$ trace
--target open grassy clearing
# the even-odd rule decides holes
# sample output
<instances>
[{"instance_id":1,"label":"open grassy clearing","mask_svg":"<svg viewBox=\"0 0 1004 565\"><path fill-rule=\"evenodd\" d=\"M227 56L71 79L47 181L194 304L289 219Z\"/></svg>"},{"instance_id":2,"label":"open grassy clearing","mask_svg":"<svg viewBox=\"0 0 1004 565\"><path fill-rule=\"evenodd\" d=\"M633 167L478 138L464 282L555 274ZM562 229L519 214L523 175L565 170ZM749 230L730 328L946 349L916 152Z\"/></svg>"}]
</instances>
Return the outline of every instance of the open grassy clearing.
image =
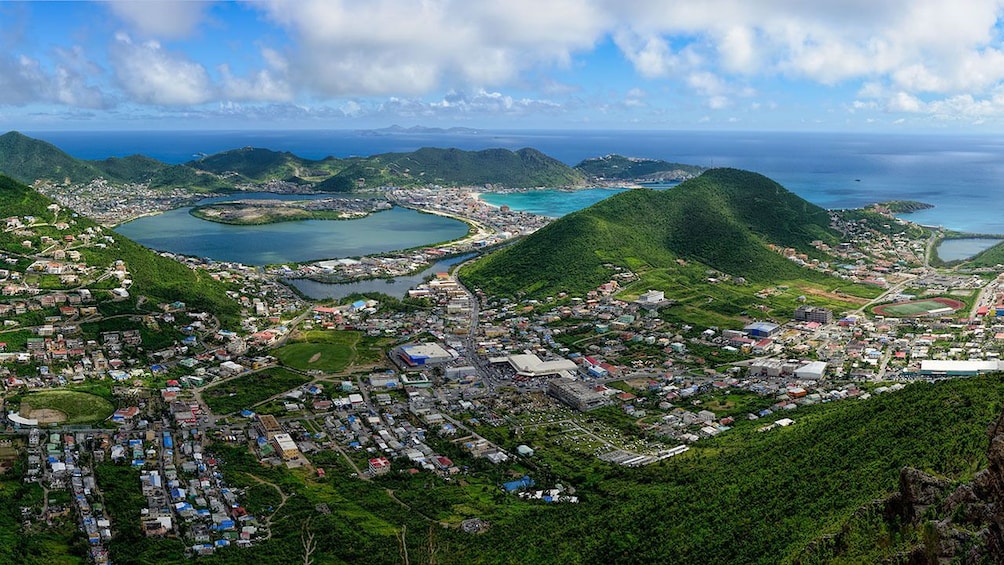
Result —
<instances>
[{"instance_id":1,"label":"open grassy clearing","mask_svg":"<svg viewBox=\"0 0 1004 565\"><path fill-rule=\"evenodd\" d=\"M273 351L274 355L285 365L298 370L307 371L317 370L334 373L341 372L354 365L365 365L378 363L384 359L384 350L394 342L389 338L374 338L357 331L310 330L296 334L293 342Z\"/></svg>"},{"instance_id":2,"label":"open grassy clearing","mask_svg":"<svg viewBox=\"0 0 1004 565\"><path fill-rule=\"evenodd\" d=\"M99 422L109 417L114 412L114 407L111 402L101 397L86 393L69 390L54 390L31 393L21 399L20 409L23 416L30 417L32 412L41 411L56 411L65 416L63 423L72 424Z\"/></svg>"},{"instance_id":3,"label":"open grassy clearing","mask_svg":"<svg viewBox=\"0 0 1004 565\"><path fill-rule=\"evenodd\" d=\"M250 409L255 405L264 401L271 397L292 389L309 382L310 378L281 368L272 368L239 377L207 387L203 393L203 398L211 410L218 414L226 414L245 409Z\"/></svg>"}]
</instances>

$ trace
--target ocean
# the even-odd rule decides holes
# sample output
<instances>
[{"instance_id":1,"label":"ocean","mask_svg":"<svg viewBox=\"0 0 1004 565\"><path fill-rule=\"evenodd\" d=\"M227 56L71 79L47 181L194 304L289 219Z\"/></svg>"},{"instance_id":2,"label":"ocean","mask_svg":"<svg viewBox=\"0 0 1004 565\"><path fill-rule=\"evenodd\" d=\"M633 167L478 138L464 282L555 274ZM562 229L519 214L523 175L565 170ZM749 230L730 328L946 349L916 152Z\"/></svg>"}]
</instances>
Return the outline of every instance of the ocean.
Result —
<instances>
[{"instance_id":1,"label":"ocean","mask_svg":"<svg viewBox=\"0 0 1004 565\"><path fill-rule=\"evenodd\" d=\"M714 167L737 167L765 174L806 199L825 208L850 208L884 200L909 199L932 203L935 208L914 213L909 218L920 223L979 233L1004 233L1004 218L992 211L1004 209L1004 137L979 135L910 135L823 133L638 131L491 131L464 133L436 133L302 130L298 131L251 131L49 132L24 132L55 144L77 158L95 159L141 153L173 164L190 160L200 153L212 153L247 145L291 152L306 158L341 157L413 150L424 146L453 147L468 149L533 147L572 166L585 158L615 153ZM576 206L559 197L550 215L559 216Z\"/></svg>"}]
</instances>

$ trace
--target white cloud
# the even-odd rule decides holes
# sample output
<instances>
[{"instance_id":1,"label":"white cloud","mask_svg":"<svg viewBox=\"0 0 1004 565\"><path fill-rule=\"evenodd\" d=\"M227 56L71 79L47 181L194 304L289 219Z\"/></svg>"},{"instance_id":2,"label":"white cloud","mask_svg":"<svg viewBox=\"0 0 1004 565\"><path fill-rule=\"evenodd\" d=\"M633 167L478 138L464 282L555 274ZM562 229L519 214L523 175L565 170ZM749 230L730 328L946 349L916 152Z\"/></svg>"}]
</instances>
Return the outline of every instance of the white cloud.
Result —
<instances>
[{"instance_id":1,"label":"white cloud","mask_svg":"<svg viewBox=\"0 0 1004 565\"><path fill-rule=\"evenodd\" d=\"M202 1L177 1L145 0L141 1L123 0L115 0L105 4L114 15L127 24L134 31L143 36L171 39L188 37L202 21L210 3Z\"/></svg>"},{"instance_id":2,"label":"white cloud","mask_svg":"<svg viewBox=\"0 0 1004 565\"><path fill-rule=\"evenodd\" d=\"M215 93L208 73L203 66L180 55L165 51L157 41L134 43L128 35L118 34L109 54L120 86L136 102L169 106L174 105L196 105L212 100Z\"/></svg>"},{"instance_id":3,"label":"white cloud","mask_svg":"<svg viewBox=\"0 0 1004 565\"><path fill-rule=\"evenodd\" d=\"M0 105L21 105L36 101L41 98L47 87L48 80L38 61L25 56L15 57L8 57L0 55Z\"/></svg>"},{"instance_id":4,"label":"white cloud","mask_svg":"<svg viewBox=\"0 0 1004 565\"><path fill-rule=\"evenodd\" d=\"M81 48L74 47L67 49L55 49L54 54L54 65L50 68L44 68L40 61L23 55L16 57L8 57L0 56L0 105L14 105L21 106L36 103L56 103L81 108L97 109L110 107L115 102L101 88L90 82L90 78L100 73L100 69L85 57Z\"/></svg>"},{"instance_id":5,"label":"white cloud","mask_svg":"<svg viewBox=\"0 0 1004 565\"><path fill-rule=\"evenodd\" d=\"M572 0L556 0L541 4L533 0L471 2L464 0L432 0L424 2L393 0L373 0L364 3L334 0L273 1L261 4L271 19L288 29L297 40L291 73L302 83L323 95L425 94L442 86L460 88L509 84L523 71L539 65L569 65L574 52L591 49L604 32L605 16L593 5Z\"/></svg>"}]
</instances>

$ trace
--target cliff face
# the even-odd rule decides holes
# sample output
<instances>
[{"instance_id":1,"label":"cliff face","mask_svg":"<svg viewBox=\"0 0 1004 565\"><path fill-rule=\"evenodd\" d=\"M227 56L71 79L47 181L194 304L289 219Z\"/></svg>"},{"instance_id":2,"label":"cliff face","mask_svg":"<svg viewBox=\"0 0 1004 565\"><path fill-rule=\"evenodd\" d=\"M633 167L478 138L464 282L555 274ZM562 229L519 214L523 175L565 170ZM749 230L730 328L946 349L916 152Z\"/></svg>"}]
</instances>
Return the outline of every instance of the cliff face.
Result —
<instances>
[{"instance_id":1,"label":"cliff face","mask_svg":"<svg viewBox=\"0 0 1004 565\"><path fill-rule=\"evenodd\" d=\"M898 492L883 500L878 500L858 510L839 533L819 539L808 546L793 562L802 564L825 563L835 560L846 560L856 555L854 544L861 544L863 538L875 543L895 546L902 549L881 561L888 565L940 565L957 564L976 565L1004 563L1004 413L989 429L988 466L976 474L971 483L956 484L913 468L904 468L901 472Z\"/></svg>"}]
</instances>

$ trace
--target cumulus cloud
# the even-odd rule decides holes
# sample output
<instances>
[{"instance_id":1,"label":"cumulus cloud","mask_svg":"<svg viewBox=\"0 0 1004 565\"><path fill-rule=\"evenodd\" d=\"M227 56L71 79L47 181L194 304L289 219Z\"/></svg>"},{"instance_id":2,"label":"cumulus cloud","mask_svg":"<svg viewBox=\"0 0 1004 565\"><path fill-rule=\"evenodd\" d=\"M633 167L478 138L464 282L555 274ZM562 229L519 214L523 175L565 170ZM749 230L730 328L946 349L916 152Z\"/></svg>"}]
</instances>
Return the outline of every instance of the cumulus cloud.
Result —
<instances>
[{"instance_id":1,"label":"cumulus cloud","mask_svg":"<svg viewBox=\"0 0 1004 565\"><path fill-rule=\"evenodd\" d=\"M568 65L575 51L590 49L603 33L606 16L597 7L574 0L556 0L542 4L533 0L471 2L464 0L443 0L423 2L376 0L364 3L334 0L272 1L261 5L272 20L287 28L296 40L293 74L303 83L322 95L424 94L443 86L455 88L503 84L516 79L520 72L540 64Z\"/></svg>"},{"instance_id":2,"label":"cumulus cloud","mask_svg":"<svg viewBox=\"0 0 1004 565\"><path fill-rule=\"evenodd\" d=\"M68 49L56 49L54 55L55 65L46 69L38 60L23 55L16 57L8 57L0 56L0 105L26 105L34 103L57 103L82 108L94 109L107 108L113 105L113 99L98 86L90 82L90 78L101 71L86 58L79 46Z\"/></svg>"},{"instance_id":3,"label":"cumulus cloud","mask_svg":"<svg viewBox=\"0 0 1004 565\"><path fill-rule=\"evenodd\" d=\"M209 3L200 1L176 1L146 0L142 1L116 0L106 4L111 12L141 36L175 39L189 36L202 21Z\"/></svg>"},{"instance_id":4,"label":"cumulus cloud","mask_svg":"<svg viewBox=\"0 0 1004 565\"><path fill-rule=\"evenodd\" d=\"M58 63L52 81L51 98L63 104L80 108L97 109L104 109L113 106L115 102L112 97L99 86L91 82L92 78L102 75L103 71L99 66L88 58L81 47L75 46L67 49L57 48L55 52Z\"/></svg>"},{"instance_id":5,"label":"cumulus cloud","mask_svg":"<svg viewBox=\"0 0 1004 565\"><path fill-rule=\"evenodd\" d=\"M0 56L0 104L7 105L22 105L39 99L46 90L48 81L38 61L25 56L15 57Z\"/></svg>"},{"instance_id":6,"label":"cumulus cloud","mask_svg":"<svg viewBox=\"0 0 1004 565\"><path fill-rule=\"evenodd\" d=\"M175 105L196 105L212 100L214 95L213 88L208 72L203 66L181 55L169 52L154 40L135 44L128 35L119 33L110 51L110 55L120 87L131 96L134 101L168 106Z\"/></svg>"}]
</instances>

